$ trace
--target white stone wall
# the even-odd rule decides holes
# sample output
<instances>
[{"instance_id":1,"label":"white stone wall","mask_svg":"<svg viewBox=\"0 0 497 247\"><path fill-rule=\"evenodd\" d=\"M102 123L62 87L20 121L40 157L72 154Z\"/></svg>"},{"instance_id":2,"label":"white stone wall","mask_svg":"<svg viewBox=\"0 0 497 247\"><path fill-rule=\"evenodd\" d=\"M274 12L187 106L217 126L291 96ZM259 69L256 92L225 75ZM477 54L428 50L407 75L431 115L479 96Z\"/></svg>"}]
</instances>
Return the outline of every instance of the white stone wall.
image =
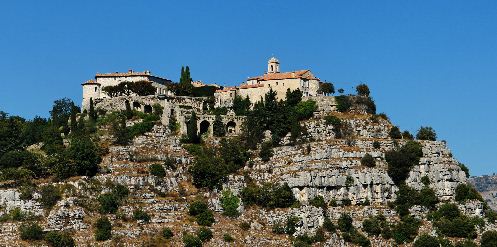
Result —
<instances>
[{"instance_id":1,"label":"white stone wall","mask_svg":"<svg viewBox=\"0 0 497 247\"><path fill-rule=\"evenodd\" d=\"M90 101L91 98L93 98L93 100L98 99L100 98L101 92L101 86L98 84L84 84L83 87L83 93L82 108L83 110L88 109L89 109Z\"/></svg>"}]
</instances>

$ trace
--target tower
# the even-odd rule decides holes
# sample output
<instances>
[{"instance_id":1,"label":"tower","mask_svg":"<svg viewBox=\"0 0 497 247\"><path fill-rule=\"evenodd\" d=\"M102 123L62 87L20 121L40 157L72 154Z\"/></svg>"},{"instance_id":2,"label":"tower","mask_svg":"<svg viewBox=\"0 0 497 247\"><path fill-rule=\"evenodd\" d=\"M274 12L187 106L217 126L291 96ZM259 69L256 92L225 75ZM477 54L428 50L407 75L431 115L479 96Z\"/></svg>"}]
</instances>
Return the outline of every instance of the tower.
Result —
<instances>
[{"instance_id":1,"label":"tower","mask_svg":"<svg viewBox=\"0 0 497 247\"><path fill-rule=\"evenodd\" d=\"M275 57L271 57L268 62L268 68L267 73L279 73L279 61Z\"/></svg>"}]
</instances>

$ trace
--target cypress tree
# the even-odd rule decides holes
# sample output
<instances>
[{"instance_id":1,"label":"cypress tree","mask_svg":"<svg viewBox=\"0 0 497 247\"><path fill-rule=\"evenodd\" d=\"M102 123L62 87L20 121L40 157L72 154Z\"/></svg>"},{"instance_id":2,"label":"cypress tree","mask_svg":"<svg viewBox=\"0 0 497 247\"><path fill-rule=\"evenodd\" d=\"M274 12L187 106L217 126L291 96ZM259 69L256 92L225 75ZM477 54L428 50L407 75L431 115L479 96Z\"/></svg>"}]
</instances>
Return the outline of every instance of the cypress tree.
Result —
<instances>
[{"instance_id":1,"label":"cypress tree","mask_svg":"<svg viewBox=\"0 0 497 247\"><path fill-rule=\"evenodd\" d=\"M189 141L189 142L194 143L198 143L197 126L197 120L195 112L193 111L189 121L187 125L187 133Z\"/></svg>"},{"instance_id":2,"label":"cypress tree","mask_svg":"<svg viewBox=\"0 0 497 247\"><path fill-rule=\"evenodd\" d=\"M77 128L78 124L76 118L77 108L76 106L72 106L70 120L70 129L73 134L77 132Z\"/></svg>"},{"instance_id":3,"label":"cypress tree","mask_svg":"<svg viewBox=\"0 0 497 247\"><path fill-rule=\"evenodd\" d=\"M221 119L220 115L216 115L215 118L215 120L213 124L213 132L214 136L218 137L222 137L225 136L226 132L224 125Z\"/></svg>"},{"instance_id":4,"label":"cypress tree","mask_svg":"<svg viewBox=\"0 0 497 247\"><path fill-rule=\"evenodd\" d=\"M95 120L96 120L97 117L94 107L93 99L91 97L90 100L89 115L90 119Z\"/></svg>"},{"instance_id":5,"label":"cypress tree","mask_svg":"<svg viewBox=\"0 0 497 247\"><path fill-rule=\"evenodd\" d=\"M131 119L133 115L129 101L125 101L125 114L127 119Z\"/></svg>"}]
</instances>

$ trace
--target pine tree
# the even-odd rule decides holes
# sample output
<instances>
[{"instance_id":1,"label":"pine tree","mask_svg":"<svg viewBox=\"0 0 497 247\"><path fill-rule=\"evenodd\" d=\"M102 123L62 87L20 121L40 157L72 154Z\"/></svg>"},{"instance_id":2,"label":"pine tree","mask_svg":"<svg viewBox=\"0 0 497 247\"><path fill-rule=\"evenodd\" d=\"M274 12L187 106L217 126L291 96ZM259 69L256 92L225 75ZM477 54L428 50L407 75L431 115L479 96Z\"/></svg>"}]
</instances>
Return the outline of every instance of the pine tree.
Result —
<instances>
[{"instance_id":1,"label":"pine tree","mask_svg":"<svg viewBox=\"0 0 497 247\"><path fill-rule=\"evenodd\" d=\"M221 119L220 115L216 115L215 118L215 120L213 124L213 132L214 136L218 137L222 137L225 136L226 132L224 125Z\"/></svg>"},{"instance_id":2,"label":"pine tree","mask_svg":"<svg viewBox=\"0 0 497 247\"><path fill-rule=\"evenodd\" d=\"M197 118L195 112L193 111L189 121L187 125L187 133L189 142L194 143L198 143L199 140L197 132Z\"/></svg>"}]
</instances>

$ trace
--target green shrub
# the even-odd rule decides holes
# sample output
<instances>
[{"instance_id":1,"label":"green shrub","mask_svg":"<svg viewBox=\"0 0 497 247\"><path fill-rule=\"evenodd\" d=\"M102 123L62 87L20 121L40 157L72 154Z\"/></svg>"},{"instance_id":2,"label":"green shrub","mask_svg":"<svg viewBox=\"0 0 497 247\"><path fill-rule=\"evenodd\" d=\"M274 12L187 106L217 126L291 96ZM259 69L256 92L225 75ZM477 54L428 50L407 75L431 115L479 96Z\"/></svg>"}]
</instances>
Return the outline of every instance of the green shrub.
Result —
<instances>
[{"instance_id":1,"label":"green shrub","mask_svg":"<svg viewBox=\"0 0 497 247\"><path fill-rule=\"evenodd\" d=\"M413 140L414 138L412 134L408 131L406 130L407 131L403 131L402 134L402 138L406 140Z\"/></svg>"},{"instance_id":2,"label":"green shrub","mask_svg":"<svg viewBox=\"0 0 497 247\"><path fill-rule=\"evenodd\" d=\"M378 149L381 147L381 146L380 142L376 141L374 141L373 144L373 148Z\"/></svg>"},{"instance_id":3,"label":"green shrub","mask_svg":"<svg viewBox=\"0 0 497 247\"><path fill-rule=\"evenodd\" d=\"M114 194L110 193L106 193L101 195L98 197L98 200L100 204L100 212L105 214L118 212L117 211L117 210L119 206L120 205L118 200L117 199Z\"/></svg>"},{"instance_id":4,"label":"green shrub","mask_svg":"<svg viewBox=\"0 0 497 247\"><path fill-rule=\"evenodd\" d=\"M311 100L306 100L308 101L302 101L298 103L295 107L295 113L297 117L299 120L303 120L308 119L312 117L314 112L317 110L317 105L315 101Z\"/></svg>"},{"instance_id":5,"label":"green shrub","mask_svg":"<svg viewBox=\"0 0 497 247\"><path fill-rule=\"evenodd\" d=\"M459 202L463 202L467 200L476 200L483 201L483 199L479 193L478 193L474 187L468 184L460 184L456 187L455 194L455 200Z\"/></svg>"},{"instance_id":6,"label":"green shrub","mask_svg":"<svg viewBox=\"0 0 497 247\"><path fill-rule=\"evenodd\" d=\"M359 232L355 229L351 229L350 231L342 233L342 235L343 239L347 242L349 242L362 247L370 247L371 245L371 243L369 239L365 236Z\"/></svg>"},{"instance_id":7,"label":"green shrub","mask_svg":"<svg viewBox=\"0 0 497 247\"><path fill-rule=\"evenodd\" d=\"M230 242L234 242L235 240L230 234L226 233L224 234L223 235L223 239L224 241L229 243Z\"/></svg>"},{"instance_id":8,"label":"green shrub","mask_svg":"<svg viewBox=\"0 0 497 247\"><path fill-rule=\"evenodd\" d=\"M259 155L262 161L266 162L270 160L270 159L273 155L272 144L269 142L265 142L261 145L261 149Z\"/></svg>"},{"instance_id":9,"label":"green shrub","mask_svg":"<svg viewBox=\"0 0 497 247\"><path fill-rule=\"evenodd\" d=\"M20 238L23 240L39 240L43 239L44 235L43 229L36 223L27 223L19 226Z\"/></svg>"},{"instance_id":10,"label":"green shrub","mask_svg":"<svg viewBox=\"0 0 497 247\"><path fill-rule=\"evenodd\" d=\"M202 247L202 242L197 236L190 234L184 234L182 239L185 247Z\"/></svg>"},{"instance_id":11,"label":"green shrub","mask_svg":"<svg viewBox=\"0 0 497 247\"><path fill-rule=\"evenodd\" d=\"M133 211L133 219L137 220L138 221L140 220L147 223L149 222L151 218L149 214L144 211L140 209L137 209Z\"/></svg>"},{"instance_id":12,"label":"green shrub","mask_svg":"<svg viewBox=\"0 0 497 247\"><path fill-rule=\"evenodd\" d=\"M292 191L286 183L282 185L276 184L271 184L267 183L260 187L253 184L246 187L242 190L241 195L242 200L246 206L255 205L267 208L286 208L292 206L296 201Z\"/></svg>"},{"instance_id":13,"label":"green shrub","mask_svg":"<svg viewBox=\"0 0 497 247\"><path fill-rule=\"evenodd\" d=\"M229 217L236 217L239 215L238 208L239 207L240 199L236 196L229 190L225 190L224 192L223 190L220 200L221 205L223 209L223 214Z\"/></svg>"},{"instance_id":14,"label":"green shrub","mask_svg":"<svg viewBox=\"0 0 497 247\"><path fill-rule=\"evenodd\" d=\"M209 210L208 207L207 203L201 200L194 200L189 206L189 215L194 216L196 216L204 212Z\"/></svg>"},{"instance_id":15,"label":"green shrub","mask_svg":"<svg viewBox=\"0 0 497 247\"><path fill-rule=\"evenodd\" d=\"M112 236L111 232L112 228L111 222L105 217L103 217L98 219L94 226L95 230L95 233L94 231L96 241L104 241L110 239Z\"/></svg>"},{"instance_id":16,"label":"green shrub","mask_svg":"<svg viewBox=\"0 0 497 247\"><path fill-rule=\"evenodd\" d=\"M48 245L52 247L71 247L75 246L75 242L71 235L65 232L61 232L51 231L46 234L44 238Z\"/></svg>"},{"instance_id":17,"label":"green shrub","mask_svg":"<svg viewBox=\"0 0 497 247\"><path fill-rule=\"evenodd\" d=\"M341 95L339 96L335 96L335 98L337 105L337 110L340 112L347 112L350 108L352 105L350 98L347 96Z\"/></svg>"},{"instance_id":18,"label":"green shrub","mask_svg":"<svg viewBox=\"0 0 497 247\"><path fill-rule=\"evenodd\" d=\"M310 205L311 205L315 207L326 209L327 207L326 203L324 199L321 195L315 197L309 201Z\"/></svg>"},{"instance_id":19,"label":"green shrub","mask_svg":"<svg viewBox=\"0 0 497 247\"><path fill-rule=\"evenodd\" d=\"M324 119L327 125L331 125L338 128L341 126L341 119L335 116L331 115L328 115L324 117Z\"/></svg>"},{"instance_id":20,"label":"green shrub","mask_svg":"<svg viewBox=\"0 0 497 247\"><path fill-rule=\"evenodd\" d=\"M345 185L347 187L352 187L350 186L354 185L354 178L352 176L348 175L346 178Z\"/></svg>"},{"instance_id":21,"label":"green shrub","mask_svg":"<svg viewBox=\"0 0 497 247\"><path fill-rule=\"evenodd\" d=\"M161 164L153 164L149 166L149 171L151 175L156 176L161 178L165 176L166 174L166 172L164 168Z\"/></svg>"},{"instance_id":22,"label":"green shrub","mask_svg":"<svg viewBox=\"0 0 497 247\"><path fill-rule=\"evenodd\" d=\"M387 225L386 219L384 216L380 215L379 216L375 216L364 220L362 224L363 226L363 230L370 235L378 236L383 232L383 228Z\"/></svg>"},{"instance_id":23,"label":"green shrub","mask_svg":"<svg viewBox=\"0 0 497 247\"><path fill-rule=\"evenodd\" d=\"M212 231L210 229L205 227L202 227L197 230L197 236L202 242L206 242L212 239L213 235Z\"/></svg>"},{"instance_id":24,"label":"green shrub","mask_svg":"<svg viewBox=\"0 0 497 247\"><path fill-rule=\"evenodd\" d=\"M426 186L419 191L419 197L418 203L419 205L427 207L429 209L434 209L439 201L438 198L438 197L433 189Z\"/></svg>"},{"instance_id":25,"label":"green shrub","mask_svg":"<svg viewBox=\"0 0 497 247\"><path fill-rule=\"evenodd\" d=\"M474 241L467 239L460 241L456 243L455 247L478 247L478 246Z\"/></svg>"},{"instance_id":26,"label":"green shrub","mask_svg":"<svg viewBox=\"0 0 497 247\"><path fill-rule=\"evenodd\" d=\"M420 225L420 221L410 216L406 216L402 218L402 220L395 225L392 230L392 234L393 238L397 244L407 243L412 242L417 235L418 233L418 229Z\"/></svg>"},{"instance_id":27,"label":"green shrub","mask_svg":"<svg viewBox=\"0 0 497 247\"><path fill-rule=\"evenodd\" d=\"M437 136L433 128L431 127L425 127L421 126L416 135L416 138L419 140L425 140L436 141Z\"/></svg>"},{"instance_id":28,"label":"green shrub","mask_svg":"<svg viewBox=\"0 0 497 247\"><path fill-rule=\"evenodd\" d=\"M40 192L41 196L40 202L44 208L49 209L51 209L62 197L61 192L57 188L52 185L48 185L41 187L41 188Z\"/></svg>"},{"instance_id":29,"label":"green shrub","mask_svg":"<svg viewBox=\"0 0 497 247\"><path fill-rule=\"evenodd\" d=\"M285 228L282 224L278 222L278 223L273 224L272 228L272 232L276 234L284 234L285 232Z\"/></svg>"},{"instance_id":30,"label":"green shrub","mask_svg":"<svg viewBox=\"0 0 497 247\"><path fill-rule=\"evenodd\" d=\"M338 229L343 232L347 232L352 230L353 228L352 222L353 222L352 218L350 215L346 214L341 214L340 218L338 220Z\"/></svg>"},{"instance_id":31,"label":"green shrub","mask_svg":"<svg viewBox=\"0 0 497 247\"><path fill-rule=\"evenodd\" d=\"M336 227L329 217L325 217L324 220L323 224L323 228L327 231L331 233L336 232Z\"/></svg>"},{"instance_id":32,"label":"green shrub","mask_svg":"<svg viewBox=\"0 0 497 247\"><path fill-rule=\"evenodd\" d=\"M468 168L465 164L461 163L458 164L462 171L464 171L467 178L471 177L470 176L470 173Z\"/></svg>"},{"instance_id":33,"label":"green shrub","mask_svg":"<svg viewBox=\"0 0 497 247\"><path fill-rule=\"evenodd\" d=\"M201 213L196 216L196 222L201 226L212 226L212 225L215 221L214 216L211 210L209 210Z\"/></svg>"},{"instance_id":34,"label":"green shrub","mask_svg":"<svg viewBox=\"0 0 497 247\"><path fill-rule=\"evenodd\" d=\"M421 234L416 240L413 245L413 247L439 247L440 245L438 238L435 237L427 234Z\"/></svg>"},{"instance_id":35,"label":"green shrub","mask_svg":"<svg viewBox=\"0 0 497 247\"><path fill-rule=\"evenodd\" d=\"M300 220L300 218L296 216L292 216L288 217L286 222L285 229L285 233L289 235L293 235L296 231L296 227Z\"/></svg>"},{"instance_id":36,"label":"green shrub","mask_svg":"<svg viewBox=\"0 0 497 247\"><path fill-rule=\"evenodd\" d=\"M162 230L162 235L165 239L169 239L173 237L174 235L173 231L168 227L164 227Z\"/></svg>"},{"instance_id":37,"label":"green shrub","mask_svg":"<svg viewBox=\"0 0 497 247\"><path fill-rule=\"evenodd\" d=\"M361 96L366 96L367 98L370 94L370 91L368 86L367 85L362 83L357 86L356 85L356 90L357 94Z\"/></svg>"},{"instance_id":38,"label":"green shrub","mask_svg":"<svg viewBox=\"0 0 497 247\"><path fill-rule=\"evenodd\" d=\"M393 139L401 139L402 137L402 135L399 128L400 127L394 126L393 125L389 132L389 137Z\"/></svg>"},{"instance_id":39,"label":"green shrub","mask_svg":"<svg viewBox=\"0 0 497 247\"><path fill-rule=\"evenodd\" d=\"M481 247L493 247L497 246L497 231L493 230L489 231L487 231L482 234L481 239Z\"/></svg>"},{"instance_id":40,"label":"green shrub","mask_svg":"<svg viewBox=\"0 0 497 247\"><path fill-rule=\"evenodd\" d=\"M388 151L385 155L385 158L388 164L388 174L397 185L406 180L409 174L410 169L415 165L419 164L419 158L423 156L422 147L418 142L413 141L409 141L403 146L397 150Z\"/></svg>"},{"instance_id":41,"label":"green shrub","mask_svg":"<svg viewBox=\"0 0 497 247\"><path fill-rule=\"evenodd\" d=\"M369 167L374 167L376 166L376 162L374 158L369 154L365 154L361 159L361 165Z\"/></svg>"}]
</instances>

